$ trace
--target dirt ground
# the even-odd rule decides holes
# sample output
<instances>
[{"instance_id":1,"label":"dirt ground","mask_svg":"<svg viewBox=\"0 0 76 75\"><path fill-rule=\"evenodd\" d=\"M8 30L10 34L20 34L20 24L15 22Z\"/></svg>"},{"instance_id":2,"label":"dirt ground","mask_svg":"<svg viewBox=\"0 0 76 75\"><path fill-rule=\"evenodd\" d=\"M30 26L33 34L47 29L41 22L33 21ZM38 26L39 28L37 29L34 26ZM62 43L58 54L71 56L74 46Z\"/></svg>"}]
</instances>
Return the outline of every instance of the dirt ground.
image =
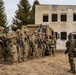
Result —
<instances>
[{"instance_id":1,"label":"dirt ground","mask_svg":"<svg viewBox=\"0 0 76 75\"><path fill-rule=\"evenodd\" d=\"M47 56L43 58L28 60L26 62L20 63L16 63L12 65L8 65L0 64L0 75L73 75L67 71L70 69L69 66L68 60L68 56L63 53L57 53L55 57L51 56ZM76 57L75 59L75 64L76 62Z\"/></svg>"}]
</instances>

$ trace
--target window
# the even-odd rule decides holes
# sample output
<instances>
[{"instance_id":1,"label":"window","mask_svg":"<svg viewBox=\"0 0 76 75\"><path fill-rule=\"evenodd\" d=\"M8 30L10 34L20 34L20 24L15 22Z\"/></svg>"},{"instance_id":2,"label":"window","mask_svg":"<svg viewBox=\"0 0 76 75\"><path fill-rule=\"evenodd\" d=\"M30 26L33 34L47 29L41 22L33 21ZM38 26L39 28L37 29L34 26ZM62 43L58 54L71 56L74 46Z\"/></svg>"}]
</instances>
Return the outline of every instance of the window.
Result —
<instances>
[{"instance_id":1,"label":"window","mask_svg":"<svg viewBox=\"0 0 76 75\"><path fill-rule=\"evenodd\" d=\"M57 14L52 14L52 22L57 22Z\"/></svg>"},{"instance_id":2,"label":"window","mask_svg":"<svg viewBox=\"0 0 76 75\"><path fill-rule=\"evenodd\" d=\"M73 21L76 21L76 13L74 14L73 15Z\"/></svg>"},{"instance_id":3,"label":"window","mask_svg":"<svg viewBox=\"0 0 76 75\"><path fill-rule=\"evenodd\" d=\"M67 21L67 15L65 14L61 14L61 21Z\"/></svg>"},{"instance_id":4,"label":"window","mask_svg":"<svg viewBox=\"0 0 76 75\"><path fill-rule=\"evenodd\" d=\"M43 22L48 22L48 14L44 14L43 17Z\"/></svg>"},{"instance_id":5,"label":"window","mask_svg":"<svg viewBox=\"0 0 76 75\"><path fill-rule=\"evenodd\" d=\"M61 40L66 40L67 38L67 32L61 32Z\"/></svg>"},{"instance_id":6,"label":"window","mask_svg":"<svg viewBox=\"0 0 76 75\"><path fill-rule=\"evenodd\" d=\"M74 36L74 39L76 39L76 35L72 35Z\"/></svg>"}]
</instances>

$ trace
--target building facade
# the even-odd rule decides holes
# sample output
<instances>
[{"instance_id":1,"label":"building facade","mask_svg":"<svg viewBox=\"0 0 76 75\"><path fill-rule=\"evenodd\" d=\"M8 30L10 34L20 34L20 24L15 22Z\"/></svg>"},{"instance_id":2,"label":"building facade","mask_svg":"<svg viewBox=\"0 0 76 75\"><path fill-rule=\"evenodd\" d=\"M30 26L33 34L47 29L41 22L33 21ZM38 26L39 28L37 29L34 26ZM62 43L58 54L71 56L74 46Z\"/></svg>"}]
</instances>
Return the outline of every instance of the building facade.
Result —
<instances>
[{"instance_id":1,"label":"building facade","mask_svg":"<svg viewBox=\"0 0 76 75\"><path fill-rule=\"evenodd\" d=\"M56 38L57 36L57 49L66 49L66 48L65 44L68 38L67 37L70 32L74 32L72 33L76 32L76 6L74 5L36 5L35 8L35 24L39 24L48 25L51 27L53 28L51 29L55 29L54 30L57 35Z\"/></svg>"}]
</instances>

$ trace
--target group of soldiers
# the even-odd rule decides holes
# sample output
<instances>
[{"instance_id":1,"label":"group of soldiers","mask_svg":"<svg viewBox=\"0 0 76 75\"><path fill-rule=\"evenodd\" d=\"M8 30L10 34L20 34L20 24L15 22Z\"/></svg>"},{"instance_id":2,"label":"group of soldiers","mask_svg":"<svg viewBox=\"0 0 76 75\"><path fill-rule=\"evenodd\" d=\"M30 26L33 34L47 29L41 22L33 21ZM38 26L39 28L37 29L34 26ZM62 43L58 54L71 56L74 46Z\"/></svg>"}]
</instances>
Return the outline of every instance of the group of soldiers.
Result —
<instances>
[{"instance_id":1,"label":"group of soldiers","mask_svg":"<svg viewBox=\"0 0 76 75\"><path fill-rule=\"evenodd\" d=\"M31 35L29 34L27 29L24 30L24 34L23 35L20 29L13 30L12 28L7 32L9 33L4 33L4 28L0 26L0 63L5 62L11 63L18 62L23 62L28 58L34 58L32 59L43 57L48 54L48 55L52 56L51 55L55 56L56 44L56 40L54 36L53 37L52 35L50 40L48 39L46 39L46 37L44 33L39 33L41 32L36 31Z\"/></svg>"}]
</instances>

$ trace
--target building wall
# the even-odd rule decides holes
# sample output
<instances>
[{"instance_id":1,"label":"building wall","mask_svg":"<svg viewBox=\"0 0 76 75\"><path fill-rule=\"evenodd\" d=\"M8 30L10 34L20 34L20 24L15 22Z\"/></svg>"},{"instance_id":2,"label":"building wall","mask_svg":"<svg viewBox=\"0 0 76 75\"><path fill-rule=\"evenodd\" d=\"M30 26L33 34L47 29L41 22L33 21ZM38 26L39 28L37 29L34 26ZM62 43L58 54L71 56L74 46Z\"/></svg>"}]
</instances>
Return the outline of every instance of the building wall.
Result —
<instances>
[{"instance_id":1,"label":"building wall","mask_svg":"<svg viewBox=\"0 0 76 75\"><path fill-rule=\"evenodd\" d=\"M69 33L72 32L76 32L76 21L73 21L73 13L76 13L76 6L70 5L36 5L35 10L36 14L35 12L35 24L42 24L47 25L47 24L51 27L53 28L51 29L55 29L53 30L59 34L59 39L57 39L57 49L66 49L65 44L67 40L68 39L64 40L61 40L61 32L66 32L67 33L67 37ZM57 17L58 21L56 22L52 22L52 14L57 14L58 16ZM61 20L61 14L66 14L67 16L67 21L63 22ZM48 22L43 22L43 16L44 14L48 14Z\"/></svg>"}]
</instances>

